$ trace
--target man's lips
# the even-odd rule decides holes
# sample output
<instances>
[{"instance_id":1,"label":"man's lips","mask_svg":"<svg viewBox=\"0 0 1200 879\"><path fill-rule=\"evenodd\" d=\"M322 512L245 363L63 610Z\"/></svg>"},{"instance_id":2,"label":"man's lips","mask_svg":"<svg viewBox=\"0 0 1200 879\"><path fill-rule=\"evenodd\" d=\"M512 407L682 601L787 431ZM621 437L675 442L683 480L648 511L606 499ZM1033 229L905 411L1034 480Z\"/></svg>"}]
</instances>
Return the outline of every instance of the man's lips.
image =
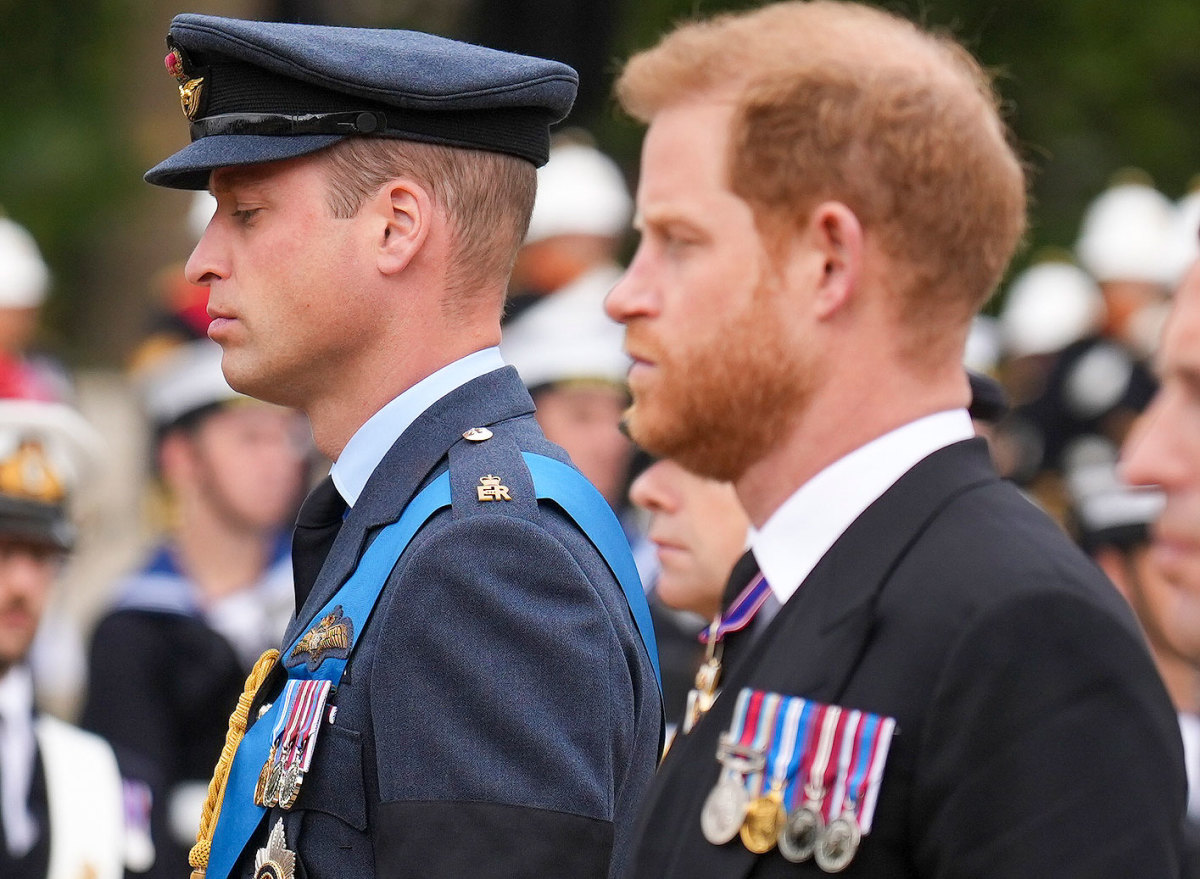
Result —
<instances>
[{"instance_id":1,"label":"man's lips","mask_svg":"<svg viewBox=\"0 0 1200 879\"><path fill-rule=\"evenodd\" d=\"M237 321L237 315L230 310L210 305L208 311L210 322L208 328L208 334L211 339L219 342L219 337L228 331L229 327Z\"/></svg>"},{"instance_id":2,"label":"man's lips","mask_svg":"<svg viewBox=\"0 0 1200 879\"><path fill-rule=\"evenodd\" d=\"M9 608L0 611L0 626L7 628L18 628L25 629L35 625L36 621L33 614L26 610L19 608Z\"/></svg>"},{"instance_id":3,"label":"man's lips","mask_svg":"<svg viewBox=\"0 0 1200 879\"><path fill-rule=\"evenodd\" d=\"M668 536L651 533L647 535L649 540L654 544L659 552L666 551L681 551L685 549L684 544Z\"/></svg>"}]
</instances>

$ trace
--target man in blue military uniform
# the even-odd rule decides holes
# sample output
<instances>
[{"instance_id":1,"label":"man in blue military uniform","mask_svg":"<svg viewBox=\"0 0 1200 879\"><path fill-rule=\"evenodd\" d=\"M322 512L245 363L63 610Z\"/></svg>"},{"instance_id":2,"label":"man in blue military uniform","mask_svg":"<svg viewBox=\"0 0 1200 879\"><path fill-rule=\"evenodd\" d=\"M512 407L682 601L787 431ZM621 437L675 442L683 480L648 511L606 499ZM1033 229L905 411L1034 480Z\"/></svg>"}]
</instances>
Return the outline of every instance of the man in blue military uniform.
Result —
<instances>
[{"instance_id":1,"label":"man in blue military uniform","mask_svg":"<svg viewBox=\"0 0 1200 879\"><path fill-rule=\"evenodd\" d=\"M548 126L566 114L576 89L575 73L563 65L413 33L269 24L182 14L171 25L166 66L178 85L194 142L147 173L152 184L213 190L219 207L186 267L189 280L209 287L210 336L224 348L223 369L234 389L307 412L317 446L336 463L300 511L294 549L298 615L287 631L279 663L262 662L251 680L266 677L252 705L249 689L237 712L192 863L210 876L605 876L621 868L634 807L653 771L662 728L652 633L638 630L645 604L617 525L601 499L537 429L528 395L496 350L505 284L533 202L535 166L547 160Z\"/></svg>"}]
</instances>

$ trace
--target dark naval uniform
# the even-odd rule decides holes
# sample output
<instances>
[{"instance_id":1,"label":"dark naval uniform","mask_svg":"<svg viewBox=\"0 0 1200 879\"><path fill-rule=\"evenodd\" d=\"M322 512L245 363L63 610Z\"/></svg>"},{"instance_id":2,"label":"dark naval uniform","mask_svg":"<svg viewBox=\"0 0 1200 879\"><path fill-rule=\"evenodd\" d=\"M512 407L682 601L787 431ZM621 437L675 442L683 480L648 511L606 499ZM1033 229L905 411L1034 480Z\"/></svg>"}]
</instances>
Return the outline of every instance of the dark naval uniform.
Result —
<instances>
[{"instance_id":1,"label":"dark naval uniform","mask_svg":"<svg viewBox=\"0 0 1200 879\"><path fill-rule=\"evenodd\" d=\"M429 519L395 566L333 698L337 719L325 726L293 810L271 810L259 836L244 850L236 875L252 876L256 850L279 817L304 876L471 876L604 877L620 866L639 799L654 771L659 742L661 708L657 684L619 585L590 540L554 505L537 503L521 451L566 460L561 450L545 441L533 417L533 405L514 370L505 368L469 382L435 403L396 441L346 518L312 591L283 641L289 644L313 625L312 618L350 575L378 528L395 520L420 488L449 466L454 506ZM480 479L500 476L512 501L479 502ZM462 437L475 426L489 428L494 437L474 444ZM275 699L281 673L262 688Z\"/></svg>"},{"instance_id":2,"label":"dark naval uniform","mask_svg":"<svg viewBox=\"0 0 1200 879\"><path fill-rule=\"evenodd\" d=\"M645 802L627 877L687 879L824 875L816 858L787 861L772 838L763 854L753 854L736 834L722 845L708 841L701 812L722 771L719 737L731 727L741 691L782 694L895 719L870 833L862 837L844 873L848 877L1163 877L1179 875L1177 830L1185 796L1177 721L1131 614L1118 594L1040 511L994 474L983 439L954 443L922 460L855 519L743 655L729 666L722 695L691 734L676 739ZM829 764L843 782L836 749Z\"/></svg>"},{"instance_id":3,"label":"dark naval uniform","mask_svg":"<svg viewBox=\"0 0 1200 879\"><path fill-rule=\"evenodd\" d=\"M228 638L216 629L200 605L195 586L178 567L170 544L160 546L141 570L126 578L118 587L118 602L97 624L90 646L87 696L80 722L83 727L104 737L117 750L127 774L145 781L152 791L151 825L157 854L156 875L178 875L187 873L187 854L195 838L180 838L172 832L171 803L194 787L205 788L225 742L228 716L242 691L248 667ZM280 541L279 554L256 587L258 591L278 594L281 585L291 593L291 564L287 540Z\"/></svg>"}]
</instances>

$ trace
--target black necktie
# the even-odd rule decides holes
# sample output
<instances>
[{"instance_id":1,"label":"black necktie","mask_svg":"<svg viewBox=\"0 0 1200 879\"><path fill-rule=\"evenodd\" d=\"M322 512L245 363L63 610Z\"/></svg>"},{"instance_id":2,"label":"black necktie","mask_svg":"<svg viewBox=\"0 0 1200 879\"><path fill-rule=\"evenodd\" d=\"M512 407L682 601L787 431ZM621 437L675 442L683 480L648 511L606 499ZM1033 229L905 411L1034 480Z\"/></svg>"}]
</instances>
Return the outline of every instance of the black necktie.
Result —
<instances>
[{"instance_id":1,"label":"black necktie","mask_svg":"<svg viewBox=\"0 0 1200 879\"><path fill-rule=\"evenodd\" d=\"M310 493L300 509L293 535L292 552L296 609L298 615L313 586L341 526L347 505L335 487L331 477L326 477Z\"/></svg>"}]
</instances>

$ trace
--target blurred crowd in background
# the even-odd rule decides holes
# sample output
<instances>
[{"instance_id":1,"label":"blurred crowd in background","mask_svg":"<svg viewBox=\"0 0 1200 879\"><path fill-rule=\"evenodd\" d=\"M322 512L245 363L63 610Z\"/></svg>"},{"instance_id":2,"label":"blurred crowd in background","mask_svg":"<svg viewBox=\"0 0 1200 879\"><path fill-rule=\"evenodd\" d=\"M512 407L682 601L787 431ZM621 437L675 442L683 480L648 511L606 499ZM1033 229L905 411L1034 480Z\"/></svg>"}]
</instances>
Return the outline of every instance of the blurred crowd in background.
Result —
<instances>
[{"instance_id":1,"label":"blurred crowd in background","mask_svg":"<svg viewBox=\"0 0 1200 879\"><path fill-rule=\"evenodd\" d=\"M155 863L182 865L232 704L255 656L278 640L293 608L288 540L295 512L309 485L325 473L301 415L244 398L225 384L218 347L207 339L206 289L187 284L177 260L160 269L158 304L123 374L75 374L31 345L51 277L35 240L15 220L0 219L0 398L65 404L82 412L95 431L90 464L71 485L79 534L29 658L42 707L103 735L145 788L130 826L143 828L142 849L159 852ZM1137 563L1160 502L1155 491L1123 485L1118 464L1122 441L1156 390L1154 352L1173 289L1200 252L1200 190L1173 200L1137 170L1123 170L1084 211L1073 251L1041 252L998 293L994 315L978 317L965 357L997 464L1091 553L1135 606L1152 600L1154 571ZM722 608L729 573L746 547L748 523L730 486L693 476L672 462L648 459L622 433L621 416L628 402L622 329L604 314L603 299L618 277L632 231L633 199L623 171L581 130L561 131L540 182L529 234L516 263L504 326L503 355L522 374L547 437L563 446L617 512L635 554L659 632L669 721L677 723L703 653L698 636ZM1170 651L1156 653L1181 711L1197 711L1194 673L1173 688ZM197 240L216 204L201 192L190 209L189 228Z\"/></svg>"},{"instance_id":2,"label":"blurred crowd in background","mask_svg":"<svg viewBox=\"0 0 1200 879\"><path fill-rule=\"evenodd\" d=\"M126 791L127 863L145 875L181 875L212 766L220 750L228 715L254 657L277 642L293 610L288 536L307 487L326 473L301 415L247 399L229 388L220 372L220 350L207 339L206 290L183 279L188 235L198 241L216 202L200 193L181 224L150 250L160 254L182 245L155 273L149 312L111 316L127 337L136 326L139 339L121 368L73 370L37 345L53 280L41 246L15 216L0 215L0 399L70 406L91 426L68 469L72 520L79 526L28 660L40 707L101 734L113 747L123 773L142 785ZM1073 249L1034 250L977 321L964 359L988 405L986 431L999 468L1080 542L1138 610L1153 602L1155 572L1139 562L1161 501L1153 490L1127 487L1120 479L1120 445L1157 388L1152 362L1173 289L1199 253L1200 192L1161 192L1143 171L1121 170L1080 215ZM603 299L620 274L633 237L631 183L623 166L601 151L586 130L561 131L549 163L539 171L537 206L513 275L501 352L530 388L547 438L563 446L616 511L634 551L658 630L669 722L677 722L703 653L698 637L722 607L729 574L746 547L748 524L730 486L691 475L672 462L651 460L626 438L619 423L628 401L622 328L604 314ZM1200 711L1195 671L1185 672L1142 615L1152 647L1181 715ZM601 89L587 95L586 119L601 116L607 100ZM585 29L602 53L612 34ZM568 59L600 73L605 59ZM539 46L509 46L556 56Z\"/></svg>"}]
</instances>

